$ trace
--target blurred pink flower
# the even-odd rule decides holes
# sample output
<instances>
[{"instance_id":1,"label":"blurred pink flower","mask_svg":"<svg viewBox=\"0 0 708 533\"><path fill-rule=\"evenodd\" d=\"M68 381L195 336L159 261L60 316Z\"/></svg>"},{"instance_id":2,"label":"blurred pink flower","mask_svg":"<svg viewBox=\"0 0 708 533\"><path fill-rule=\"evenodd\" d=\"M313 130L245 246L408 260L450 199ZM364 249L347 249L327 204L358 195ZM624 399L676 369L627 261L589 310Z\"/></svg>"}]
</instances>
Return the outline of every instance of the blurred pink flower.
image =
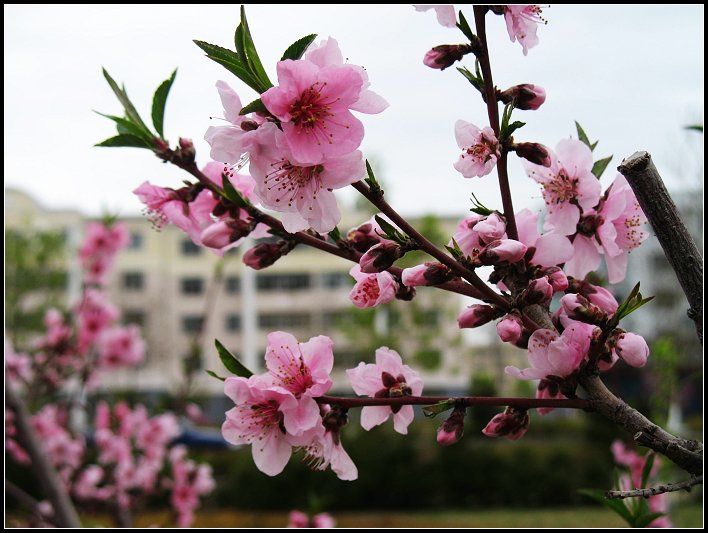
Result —
<instances>
[{"instance_id":1,"label":"blurred pink flower","mask_svg":"<svg viewBox=\"0 0 708 533\"><path fill-rule=\"evenodd\" d=\"M431 9L435 10L438 22L445 27L455 27L457 22L454 5L414 5L415 9L420 12L427 11Z\"/></svg>"},{"instance_id":2,"label":"blurred pink flower","mask_svg":"<svg viewBox=\"0 0 708 533\"><path fill-rule=\"evenodd\" d=\"M99 365L107 369L113 369L126 366L133 366L142 362L144 358L146 346L145 342L142 338L140 330L136 325L130 325L126 326L115 326L105 330L100 335L97 342L98 356Z\"/></svg>"}]
</instances>

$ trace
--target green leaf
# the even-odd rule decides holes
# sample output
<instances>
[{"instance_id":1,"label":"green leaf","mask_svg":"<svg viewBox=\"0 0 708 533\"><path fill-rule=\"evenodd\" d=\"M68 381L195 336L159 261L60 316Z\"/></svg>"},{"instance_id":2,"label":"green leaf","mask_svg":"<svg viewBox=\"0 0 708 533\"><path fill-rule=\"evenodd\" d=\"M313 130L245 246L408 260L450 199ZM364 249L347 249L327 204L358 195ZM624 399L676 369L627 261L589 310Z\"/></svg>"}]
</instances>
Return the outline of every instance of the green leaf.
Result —
<instances>
[{"instance_id":1,"label":"green leaf","mask_svg":"<svg viewBox=\"0 0 708 533\"><path fill-rule=\"evenodd\" d=\"M215 339L215 345L221 361L230 372L238 376L247 378L254 374L248 369L232 354L223 345L218 339Z\"/></svg>"},{"instance_id":2,"label":"green leaf","mask_svg":"<svg viewBox=\"0 0 708 533\"><path fill-rule=\"evenodd\" d=\"M439 414L444 412L454 407L454 400L448 399L449 400L444 400L437 403L429 406L423 407L423 412L425 416L429 418L433 418Z\"/></svg>"},{"instance_id":3,"label":"green leaf","mask_svg":"<svg viewBox=\"0 0 708 533\"><path fill-rule=\"evenodd\" d=\"M471 193L471 200L474 207L469 210L471 211L484 216L490 216L494 211L488 208L481 203L474 193Z\"/></svg>"},{"instance_id":4,"label":"green leaf","mask_svg":"<svg viewBox=\"0 0 708 533\"><path fill-rule=\"evenodd\" d=\"M227 379L223 377L218 375L214 372L210 370L205 370L206 373L212 377L218 379L222 381L224 381Z\"/></svg>"},{"instance_id":5,"label":"green leaf","mask_svg":"<svg viewBox=\"0 0 708 533\"><path fill-rule=\"evenodd\" d=\"M629 525L633 525L634 520L632 515L624 504L623 500L616 499L610 500L606 498L604 491L596 489L579 489L578 492L602 504L615 512L625 520Z\"/></svg>"},{"instance_id":6,"label":"green leaf","mask_svg":"<svg viewBox=\"0 0 708 533\"><path fill-rule=\"evenodd\" d=\"M249 103L243 107L239 113L240 115L244 115L255 112L258 112L266 114L270 114L270 113L265 106L260 98L259 98Z\"/></svg>"},{"instance_id":7,"label":"green leaf","mask_svg":"<svg viewBox=\"0 0 708 533\"><path fill-rule=\"evenodd\" d=\"M645 514L635 518L634 527L639 528L644 528L648 526L652 522L658 518L663 517L661 516L666 516L666 513L656 512L652 512L654 513Z\"/></svg>"},{"instance_id":8,"label":"green leaf","mask_svg":"<svg viewBox=\"0 0 708 533\"><path fill-rule=\"evenodd\" d=\"M704 128L703 124L692 124L694 125L689 125L684 128L687 130L697 131L703 134Z\"/></svg>"},{"instance_id":9,"label":"green leaf","mask_svg":"<svg viewBox=\"0 0 708 533\"><path fill-rule=\"evenodd\" d=\"M578 135L579 140L585 144L593 151L597 145L598 141L591 143L586 133L577 121L575 121L576 128Z\"/></svg>"},{"instance_id":10,"label":"green leaf","mask_svg":"<svg viewBox=\"0 0 708 533\"><path fill-rule=\"evenodd\" d=\"M148 136L153 136L149 129L142 120L139 115L124 89L120 88L112 77L108 73L105 68L102 68L103 74L109 85L125 110L126 117L144 132Z\"/></svg>"},{"instance_id":11,"label":"green leaf","mask_svg":"<svg viewBox=\"0 0 708 533\"><path fill-rule=\"evenodd\" d=\"M236 41L241 41L240 46L237 43L237 49L242 56L242 62L244 58L255 78L260 81L263 90L258 92L263 92L273 86L259 58L248 24L243 4L241 7L241 23L237 29L235 37Z\"/></svg>"},{"instance_id":12,"label":"green leaf","mask_svg":"<svg viewBox=\"0 0 708 533\"><path fill-rule=\"evenodd\" d=\"M376 179L370 164L367 159L365 163L366 165L366 169L368 177L365 181L370 187L374 192L380 192L381 188Z\"/></svg>"},{"instance_id":13,"label":"green leaf","mask_svg":"<svg viewBox=\"0 0 708 533\"><path fill-rule=\"evenodd\" d=\"M592 169L592 174L598 179L600 179L602 175L611 161L613 157L612 155L594 162Z\"/></svg>"},{"instance_id":14,"label":"green leaf","mask_svg":"<svg viewBox=\"0 0 708 533\"><path fill-rule=\"evenodd\" d=\"M459 259L463 257L464 255L458 244L454 238L455 237L451 238L451 239L453 246L449 246L445 245L445 247L451 254L455 259Z\"/></svg>"},{"instance_id":15,"label":"green leaf","mask_svg":"<svg viewBox=\"0 0 708 533\"><path fill-rule=\"evenodd\" d=\"M223 191L222 195L227 199L239 207L246 208L250 207L249 203L243 196L232 184L228 178L228 176L224 173L222 176L222 181Z\"/></svg>"},{"instance_id":16,"label":"green leaf","mask_svg":"<svg viewBox=\"0 0 708 533\"><path fill-rule=\"evenodd\" d=\"M177 73L177 69L175 69L170 77L159 85L153 97L152 110L152 122L160 138L164 138L163 128L164 122L165 105L168 95Z\"/></svg>"},{"instance_id":17,"label":"green leaf","mask_svg":"<svg viewBox=\"0 0 708 533\"><path fill-rule=\"evenodd\" d=\"M333 230L331 230L328 234L331 239L336 243L340 241L342 238L339 228L336 225Z\"/></svg>"},{"instance_id":18,"label":"green leaf","mask_svg":"<svg viewBox=\"0 0 708 533\"><path fill-rule=\"evenodd\" d=\"M143 139L135 135L129 134L120 134L96 144L97 147L126 147L147 148L151 149L153 145L151 145Z\"/></svg>"},{"instance_id":19,"label":"green leaf","mask_svg":"<svg viewBox=\"0 0 708 533\"><path fill-rule=\"evenodd\" d=\"M461 73L478 91L483 92L484 89L483 84L483 80L479 77L474 74L465 67L456 67L457 71Z\"/></svg>"},{"instance_id":20,"label":"green leaf","mask_svg":"<svg viewBox=\"0 0 708 533\"><path fill-rule=\"evenodd\" d=\"M640 488L646 488L648 483L649 476L651 475L651 471L655 461L655 454L650 452L647 456L645 464L642 470L641 484Z\"/></svg>"},{"instance_id":21,"label":"green leaf","mask_svg":"<svg viewBox=\"0 0 708 533\"><path fill-rule=\"evenodd\" d=\"M228 49L202 41L194 40L193 42L205 52L209 58L218 63L235 75L250 87L260 94L262 92L260 83L253 75L250 71L241 61L237 53Z\"/></svg>"},{"instance_id":22,"label":"green leaf","mask_svg":"<svg viewBox=\"0 0 708 533\"><path fill-rule=\"evenodd\" d=\"M145 140L148 144L152 142L153 137L152 134L146 136L144 131L140 127L136 125L127 118L110 115L95 111L98 114L113 121L117 124L117 129L119 134L127 134L135 136Z\"/></svg>"},{"instance_id":23,"label":"green leaf","mask_svg":"<svg viewBox=\"0 0 708 533\"><path fill-rule=\"evenodd\" d=\"M475 34L472 31L466 19L461 11L459 11L459 23L456 24L457 28L471 41L474 41L476 38Z\"/></svg>"},{"instance_id":24,"label":"green leaf","mask_svg":"<svg viewBox=\"0 0 708 533\"><path fill-rule=\"evenodd\" d=\"M516 130L522 127L526 124L525 122L517 121L514 122L508 125L505 132L507 138L508 137L512 135Z\"/></svg>"},{"instance_id":25,"label":"green leaf","mask_svg":"<svg viewBox=\"0 0 708 533\"><path fill-rule=\"evenodd\" d=\"M289 46L283 54L281 61L288 60L288 59L295 60L300 59L306 50L315 39L317 36L317 34L311 34L306 36L299 39Z\"/></svg>"},{"instance_id":26,"label":"green leaf","mask_svg":"<svg viewBox=\"0 0 708 533\"><path fill-rule=\"evenodd\" d=\"M391 224L378 215L375 215L375 219L376 221L387 236L394 240L398 237L399 233L397 229Z\"/></svg>"}]
</instances>

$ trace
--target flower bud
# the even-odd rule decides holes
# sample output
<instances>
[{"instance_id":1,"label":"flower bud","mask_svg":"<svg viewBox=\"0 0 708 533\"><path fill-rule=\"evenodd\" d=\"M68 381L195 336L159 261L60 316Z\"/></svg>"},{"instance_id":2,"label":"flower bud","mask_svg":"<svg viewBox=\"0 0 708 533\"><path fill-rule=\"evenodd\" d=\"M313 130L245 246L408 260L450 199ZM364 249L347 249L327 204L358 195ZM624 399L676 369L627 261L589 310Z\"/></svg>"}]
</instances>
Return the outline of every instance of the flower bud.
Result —
<instances>
[{"instance_id":1,"label":"flower bud","mask_svg":"<svg viewBox=\"0 0 708 533\"><path fill-rule=\"evenodd\" d=\"M437 285L449 281L452 277L451 270L443 264L435 262L424 262L426 263L413 267L404 269L402 273L402 281L404 285L411 287L418 286Z\"/></svg>"},{"instance_id":2,"label":"flower bud","mask_svg":"<svg viewBox=\"0 0 708 533\"><path fill-rule=\"evenodd\" d=\"M404 253L401 246L395 242L387 241L375 245L362 255L359 261L361 271L365 273L379 273L391 267L395 261L401 257Z\"/></svg>"},{"instance_id":3,"label":"flower bud","mask_svg":"<svg viewBox=\"0 0 708 533\"><path fill-rule=\"evenodd\" d=\"M451 414L443 423L439 428L437 432L437 442L442 445L447 446L451 445L457 442L462 438L464 431L464 420L466 412L466 407L462 406L456 406Z\"/></svg>"},{"instance_id":4,"label":"flower bud","mask_svg":"<svg viewBox=\"0 0 708 533\"><path fill-rule=\"evenodd\" d=\"M645 366L649 355L649 348L642 336L629 332L622 332L615 341L614 349L618 356L622 358L625 362L631 366L638 368Z\"/></svg>"},{"instance_id":5,"label":"flower bud","mask_svg":"<svg viewBox=\"0 0 708 533\"><path fill-rule=\"evenodd\" d=\"M596 306L589 302L586 298L579 294L566 294L560 299L561 308L570 319L591 323L596 323L601 321L606 318L606 314Z\"/></svg>"},{"instance_id":6,"label":"flower bud","mask_svg":"<svg viewBox=\"0 0 708 533\"><path fill-rule=\"evenodd\" d=\"M530 281L526 289L522 292L521 299L528 304L547 304L551 301L553 294L553 288L545 276Z\"/></svg>"},{"instance_id":7,"label":"flower bud","mask_svg":"<svg viewBox=\"0 0 708 533\"><path fill-rule=\"evenodd\" d=\"M505 104L512 103L516 109L525 110L537 110L545 101L546 95L545 91L542 87L532 84L521 84L512 87L504 91L499 94L500 100Z\"/></svg>"},{"instance_id":8,"label":"flower bud","mask_svg":"<svg viewBox=\"0 0 708 533\"><path fill-rule=\"evenodd\" d=\"M196 152L195 148L191 139L183 138L179 137L179 144L181 155L181 159L186 162L192 162L195 160Z\"/></svg>"},{"instance_id":9,"label":"flower bud","mask_svg":"<svg viewBox=\"0 0 708 533\"><path fill-rule=\"evenodd\" d=\"M544 271L544 273L555 293L556 292L561 292L566 290L569 286L568 279L566 275L563 270L558 267L550 267Z\"/></svg>"},{"instance_id":10,"label":"flower bud","mask_svg":"<svg viewBox=\"0 0 708 533\"><path fill-rule=\"evenodd\" d=\"M614 314L619 306L617 301L610 291L602 287L588 284L589 288L585 291L580 292L592 303L609 315Z\"/></svg>"},{"instance_id":11,"label":"flower bud","mask_svg":"<svg viewBox=\"0 0 708 533\"><path fill-rule=\"evenodd\" d=\"M373 220L360 225L360 226L349 231L347 235L347 239L354 249L362 253L366 252L368 250L373 246L382 242L383 240L377 232L380 229L377 223Z\"/></svg>"},{"instance_id":12,"label":"flower bud","mask_svg":"<svg viewBox=\"0 0 708 533\"><path fill-rule=\"evenodd\" d=\"M281 257L285 255L291 250L293 246L285 241L280 241L277 243L262 243L257 245L250 249L244 254L243 259L244 264L256 270L262 269L272 265Z\"/></svg>"},{"instance_id":13,"label":"flower bud","mask_svg":"<svg viewBox=\"0 0 708 533\"><path fill-rule=\"evenodd\" d=\"M514 144L513 148L516 152L518 156L527 160L532 163L546 167L550 167L552 163L552 159L548 150L544 145L537 143L526 142Z\"/></svg>"},{"instance_id":14,"label":"flower bud","mask_svg":"<svg viewBox=\"0 0 708 533\"><path fill-rule=\"evenodd\" d=\"M518 241L510 239L503 239L494 241L487 245L482 251L478 257L483 265L496 265L500 263L514 263L522 259L527 251L527 247L522 243Z\"/></svg>"},{"instance_id":15,"label":"flower bud","mask_svg":"<svg viewBox=\"0 0 708 533\"><path fill-rule=\"evenodd\" d=\"M248 235L251 230L251 224L245 221L239 219L237 220L222 220L215 223L206 228L202 233L200 238L203 245L209 248L221 249L231 244Z\"/></svg>"},{"instance_id":16,"label":"flower bud","mask_svg":"<svg viewBox=\"0 0 708 533\"><path fill-rule=\"evenodd\" d=\"M520 318L516 315L512 314L507 314L501 321L496 324L497 333L502 341L505 342L516 343L521 337L523 330L523 325Z\"/></svg>"},{"instance_id":17,"label":"flower bud","mask_svg":"<svg viewBox=\"0 0 708 533\"><path fill-rule=\"evenodd\" d=\"M242 121L240 126L242 130L248 132L256 130L259 126L259 124L254 120L246 119Z\"/></svg>"},{"instance_id":18,"label":"flower bud","mask_svg":"<svg viewBox=\"0 0 708 533\"><path fill-rule=\"evenodd\" d=\"M483 434L489 437L493 437L504 436L511 440L517 440L524 436L529 427L530 421L527 410L522 408L507 407L504 412L494 416L482 431Z\"/></svg>"},{"instance_id":19,"label":"flower bud","mask_svg":"<svg viewBox=\"0 0 708 533\"><path fill-rule=\"evenodd\" d=\"M472 328L480 326L487 323L495 318L499 316L499 312L493 306L478 304L474 304L463 311L458 317L458 326L461 328Z\"/></svg>"},{"instance_id":20,"label":"flower bud","mask_svg":"<svg viewBox=\"0 0 708 533\"><path fill-rule=\"evenodd\" d=\"M425 54L423 61L425 65L431 68L443 70L451 66L457 61L461 60L465 54L472 52L472 48L468 45L463 44L461 45L443 45L435 46Z\"/></svg>"},{"instance_id":21,"label":"flower bud","mask_svg":"<svg viewBox=\"0 0 708 533\"><path fill-rule=\"evenodd\" d=\"M506 237L506 225L504 220L496 213L492 213L492 214L476 223L472 229L476 232L483 243L489 243Z\"/></svg>"}]
</instances>

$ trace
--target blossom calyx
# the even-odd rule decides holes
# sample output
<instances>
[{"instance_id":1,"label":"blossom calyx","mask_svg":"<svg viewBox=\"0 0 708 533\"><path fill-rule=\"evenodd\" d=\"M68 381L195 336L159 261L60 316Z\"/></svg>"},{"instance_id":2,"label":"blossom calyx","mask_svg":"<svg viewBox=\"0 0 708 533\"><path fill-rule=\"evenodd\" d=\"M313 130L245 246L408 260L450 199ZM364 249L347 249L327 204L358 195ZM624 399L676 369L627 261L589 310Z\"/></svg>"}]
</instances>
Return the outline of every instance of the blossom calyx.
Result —
<instances>
[{"instance_id":1,"label":"blossom calyx","mask_svg":"<svg viewBox=\"0 0 708 533\"><path fill-rule=\"evenodd\" d=\"M466 406L456 406L450 415L439 428L437 432L437 442L442 445L447 446L451 445L457 442L462 438L464 431L464 420L466 413Z\"/></svg>"},{"instance_id":2,"label":"blossom calyx","mask_svg":"<svg viewBox=\"0 0 708 533\"><path fill-rule=\"evenodd\" d=\"M545 102L546 94L544 89L538 85L530 84L519 84L499 93L498 98L505 104L512 104L516 109L525 110L536 110Z\"/></svg>"}]
</instances>

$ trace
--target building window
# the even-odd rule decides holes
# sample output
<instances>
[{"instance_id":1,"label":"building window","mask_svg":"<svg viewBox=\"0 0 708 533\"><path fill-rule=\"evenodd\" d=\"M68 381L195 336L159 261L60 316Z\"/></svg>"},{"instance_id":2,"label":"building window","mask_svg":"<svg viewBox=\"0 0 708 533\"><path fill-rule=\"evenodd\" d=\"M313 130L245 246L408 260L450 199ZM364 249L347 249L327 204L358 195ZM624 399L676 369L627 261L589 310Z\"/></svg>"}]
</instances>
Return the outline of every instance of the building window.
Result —
<instances>
[{"instance_id":1,"label":"building window","mask_svg":"<svg viewBox=\"0 0 708 533\"><path fill-rule=\"evenodd\" d=\"M204 287L204 282L202 278L186 277L188 278L182 278L181 283L181 291L183 294L194 295L202 294Z\"/></svg>"},{"instance_id":2,"label":"building window","mask_svg":"<svg viewBox=\"0 0 708 533\"><path fill-rule=\"evenodd\" d=\"M193 256L200 255L201 252L201 248L195 244L189 239L183 239L181 242L181 247L182 255Z\"/></svg>"},{"instance_id":3,"label":"building window","mask_svg":"<svg viewBox=\"0 0 708 533\"><path fill-rule=\"evenodd\" d=\"M322 285L326 288L334 288L345 287L349 288L352 284L353 279L348 273L344 272L328 272L323 274L322 275Z\"/></svg>"},{"instance_id":4,"label":"building window","mask_svg":"<svg viewBox=\"0 0 708 533\"><path fill-rule=\"evenodd\" d=\"M140 310L125 310L123 313L123 323L127 325L133 324L141 327L145 327L145 313Z\"/></svg>"},{"instance_id":5,"label":"building window","mask_svg":"<svg viewBox=\"0 0 708 533\"><path fill-rule=\"evenodd\" d=\"M200 332L203 326L204 318L202 315L187 315L182 318L182 332L189 334L196 334Z\"/></svg>"},{"instance_id":6,"label":"building window","mask_svg":"<svg viewBox=\"0 0 708 533\"><path fill-rule=\"evenodd\" d=\"M123 285L124 289L136 291L144 289L144 277L142 272L125 272L123 275Z\"/></svg>"},{"instance_id":7,"label":"building window","mask_svg":"<svg viewBox=\"0 0 708 533\"><path fill-rule=\"evenodd\" d=\"M310 287L310 278L309 274L303 273L298 273L294 274L265 274L257 277L257 289L264 292L271 291L289 291L306 289Z\"/></svg>"},{"instance_id":8,"label":"building window","mask_svg":"<svg viewBox=\"0 0 708 533\"><path fill-rule=\"evenodd\" d=\"M226 330L230 332L235 332L241 330L241 319L240 315L236 314L230 314L226 316Z\"/></svg>"},{"instance_id":9,"label":"building window","mask_svg":"<svg viewBox=\"0 0 708 533\"><path fill-rule=\"evenodd\" d=\"M311 316L307 313L270 313L259 315L258 320L259 329L272 329L301 328L309 327L311 322Z\"/></svg>"},{"instance_id":10,"label":"building window","mask_svg":"<svg viewBox=\"0 0 708 533\"><path fill-rule=\"evenodd\" d=\"M241 289L241 279L235 276L231 276L226 278L225 283L225 289L227 293L232 294L238 294Z\"/></svg>"},{"instance_id":11,"label":"building window","mask_svg":"<svg viewBox=\"0 0 708 533\"><path fill-rule=\"evenodd\" d=\"M129 244L128 249L133 250L138 250L142 249L143 245L143 234L139 232L135 231L130 233L130 240Z\"/></svg>"}]
</instances>

